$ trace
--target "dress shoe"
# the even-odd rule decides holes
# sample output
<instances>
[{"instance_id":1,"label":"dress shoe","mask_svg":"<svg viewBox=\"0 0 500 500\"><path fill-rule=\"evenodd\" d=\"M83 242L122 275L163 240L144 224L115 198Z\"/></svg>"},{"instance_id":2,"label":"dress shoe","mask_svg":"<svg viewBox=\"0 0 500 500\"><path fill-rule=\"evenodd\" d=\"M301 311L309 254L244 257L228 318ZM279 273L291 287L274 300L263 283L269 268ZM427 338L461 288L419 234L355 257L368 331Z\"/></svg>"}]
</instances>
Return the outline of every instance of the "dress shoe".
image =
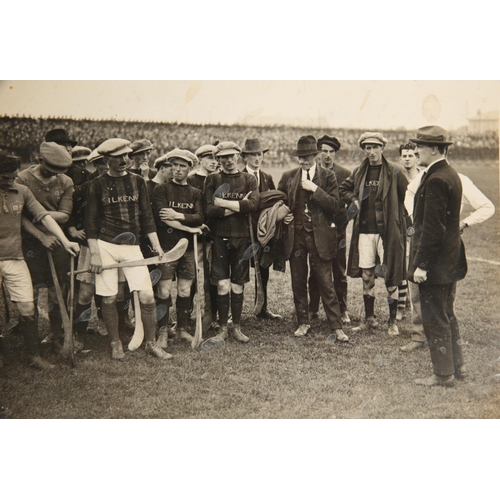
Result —
<instances>
[{"instance_id":1,"label":"dress shoe","mask_svg":"<svg viewBox=\"0 0 500 500\"><path fill-rule=\"evenodd\" d=\"M344 311L342 314L341 319L342 323L347 325L351 323L351 320L349 316L347 311Z\"/></svg>"},{"instance_id":2,"label":"dress shoe","mask_svg":"<svg viewBox=\"0 0 500 500\"><path fill-rule=\"evenodd\" d=\"M412 341L411 342L405 345L400 347L400 350L406 352L412 351L418 349L425 347L425 342Z\"/></svg>"},{"instance_id":3,"label":"dress shoe","mask_svg":"<svg viewBox=\"0 0 500 500\"><path fill-rule=\"evenodd\" d=\"M309 333L310 329L310 325L308 324L300 324L298 328L294 333L294 336L297 337L303 337Z\"/></svg>"},{"instance_id":4,"label":"dress shoe","mask_svg":"<svg viewBox=\"0 0 500 500\"><path fill-rule=\"evenodd\" d=\"M237 324L234 325L233 334L234 338L239 341L244 343L248 343L250 339L245 335L241 332L240 325L235 325Z\"/></svg>"},{"instance_id":5,"label":"dress shoe","mask_svg":"<svg viewBox=\"0 0 500 500\"><path fill-rule=\"evenodd\" d=\"M281 320L282 318L282 316L277 314L275 314L267 310L262 310L257 316L257 318L267 320Z\"/></svg>"},{"instance_id":6,"label":"dress shoe","mask_svg":"<svg viewBox=\"0 0 500 500\"><path fill-rule=\"evenodd\" d=\"M428 378L424 379L416 379L414 384L421 385L428 387L437 386L443 386L450 387L454 386L455 379L454 375L447 376L443 377L434 374Z\"/></svg>"},{"instance_id":7,"label":"dress shoe","mask_svg":"<svg viewBox=\"0 0 500 500\"><path fill-rule=\"evenodd\" d=\"M188 333L187 330L183 329L177 329L176 335L176 339L179 340L185 340L191 343L194 339L193 336Z\"/></svg>"},{"instance_id":8,"label":"dress shoe","mask_svg":"<svg viewBox=\"0 0 500 500\"><path fill-rule=\"evenodd\" d=\"M455 372L454 376L456 380L463 380L468 377L468 373L467 370L464 365L459 365L461 366L455 366Z\"/></svg>"},{"instance_id":9,"label":"dress shoe","mask_svg":"<svg viewBox=\"0 0 500 500\"><path fill-rule=\"evenodd\" d=\"M398 336L399 334L399 330L397 325L396 322L391 322L393 323L389 323L388 331L388 335L391 336Z\"/></svg>"},{"instance_id":10,"label":"dress shoe","mask_svg":"<svg viewBox=\"0 0 500 500\"><path fill-rule=\"evenodd\" d=\"M342 329L337 329L332 332L336 335L337 341L344 342L348 342L349 340L348 336L344 333Z\"/></svg>"}]
</instances>

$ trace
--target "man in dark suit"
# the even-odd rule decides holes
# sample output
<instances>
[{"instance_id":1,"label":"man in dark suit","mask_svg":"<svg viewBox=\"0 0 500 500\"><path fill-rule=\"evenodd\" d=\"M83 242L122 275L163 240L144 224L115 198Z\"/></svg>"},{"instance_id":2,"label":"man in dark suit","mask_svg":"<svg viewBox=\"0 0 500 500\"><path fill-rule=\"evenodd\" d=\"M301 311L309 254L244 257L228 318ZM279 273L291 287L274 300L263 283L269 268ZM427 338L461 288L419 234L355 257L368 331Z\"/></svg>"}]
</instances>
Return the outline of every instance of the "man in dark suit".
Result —
<instances>
[{"instance_id":1,"label":"man in dark suit","mask_svg":"<svg viewBox=\"0 0 500 500\"><path fill-rule=\"evenodd\" d=\"M337 233L337 250L336 255L332 260L332 267L335 290L339 303L343 324L350 324L350 320L347 309L346 244L346 229L348 222L347 212L345 203L341 200L341 207L335 215L333 219ZM335 161L336 152L342 147L339 141L336 137L325 135L319 139L317 145L320 152L321 163L324 168L332 170L336 177L337 185L340 186L351 174L350 170L339 165ZM316 317L319 309L319 294L314 275L312 273L309 279L309 289L310 297L309 310L313 319Z\"/></svg>"},{"instance_id":2,"label":"man in dark suit","mask_svg":"<svg viewBox=\"0 0 500 500\"><path fill-rule=\"evenodd\" d=\"M419 285L423 325L429 346L434 374L428 378L415 380L415 384L427 386L453 386L455 378L462 379L463 367L463 360L458 323L454 311L454 300L457 281L465 278L467 267L464 246L460 236L460 211L462 195L462 185L458 174L448 163L446 159L448 146L454 143L446 140L446 131L439 126L428 126L418 129L417 138L410 141L416 144L420 159L420 165L425 168L423 177L415 196L414 209L414 224L415 232L411 241L408 279Z\"/></svg>"},{"instance_id":3,"label":"man in dark suit","mask_svg":"<svg viewBox=\"0 0 500 500\"><path fill-rule=\"evenodd\" d=\"M285 250L285 258L290 260L294 302L299 326L294 335L298 337L304 337L310 330L307 292L308 258L311 266L311 272L315 275L329 326L338 341L349 341L348 337L343 333L339 303L333 285L331 262L335 255L337 246L336 231L332 226L334 217L340 206L337 183L334 173L315 163L318 152L316 138L309 135L300 138L296 149L292 154L297 157L300 167L284 172L277 188L287 195L288 204L291 213L284 219L290 243Z\"/></svg>"},{"instance_id":4,"label":"man in dark suit","mask_svg":"<svg viewBox=\"0 0 500 500\"><path fill-rule=\"evenodd\" d=\"M269 148L263 148L259 139L246 139L244 147L241 156L246 165L242 171L256 176L259 193L276 189L271 175L261 170L261 166L264 158L264 154L269 151ZM262 257L262 250L260 250L258 256L260 271L262 282L264 297L264 303L262 309L256 316L261 319L271 320L282 319L280 315L272 313L267 307L267 286L269 278L269 267L260 266L260 257ZM259 211L252 214L252 228L256 242L257 240L257 225L260 213Z\"/></svg>"}]
</instances>

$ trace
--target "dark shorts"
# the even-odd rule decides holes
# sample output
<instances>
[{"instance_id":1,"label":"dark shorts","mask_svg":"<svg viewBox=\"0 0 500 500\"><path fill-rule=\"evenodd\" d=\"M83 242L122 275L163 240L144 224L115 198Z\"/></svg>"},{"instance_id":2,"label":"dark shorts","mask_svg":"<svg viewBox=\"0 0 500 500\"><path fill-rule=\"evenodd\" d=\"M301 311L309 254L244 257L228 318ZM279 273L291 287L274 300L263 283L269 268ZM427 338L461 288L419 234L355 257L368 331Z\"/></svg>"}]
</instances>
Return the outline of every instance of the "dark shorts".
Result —
<instances>
[{"instance_id":1,"label":"dark shorts","mask_svg":"<svg viewBox=\"0 0 500 500\"><path fill-rule=\"evenodd\" d=\"M195 276L196 276L194 258L194 250L187 250L183 256L179 260L159 265L161 272L161 280L172 280L176 274L178 278L188 280L194 280Z\"/></svg>"},{"instance_id":2,"label":"dark shorts","mask_svg":"<svg viewBox=\"0 0 500 500\"><path fill-rule=\"evenodd\" d=\"M249 259L246 258L245 252L251 245L249 238L221 238L213 236L212 258L211 277L217 281L222 280L230 279L233 284L243 285L249 281Z\"/></svg>"}]
</instances>

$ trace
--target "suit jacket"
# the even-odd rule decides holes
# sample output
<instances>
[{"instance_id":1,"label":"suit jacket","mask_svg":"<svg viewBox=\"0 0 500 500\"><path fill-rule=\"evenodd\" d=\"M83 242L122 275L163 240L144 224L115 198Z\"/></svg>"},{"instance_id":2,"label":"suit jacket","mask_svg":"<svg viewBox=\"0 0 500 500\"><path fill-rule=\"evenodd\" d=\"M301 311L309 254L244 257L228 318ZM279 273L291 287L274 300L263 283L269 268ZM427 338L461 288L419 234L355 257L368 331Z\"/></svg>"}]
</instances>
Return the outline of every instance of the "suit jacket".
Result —
<instances>
[{"instance_id":1,"label":"suit jacket","mask_svg":"<svg viewBox=\"0 0 500 500\"><path fill-rule=\"evenodd\" d=\"M339 210L334 217L334 222L340 234L345 235L345 231L349 221L347 213L347 207L345 203L341 199L341 206ZM340 187L343 182L351 175L351 171L341 166L334 162L331 169L335 174L338 186Z\"/></svg>"},{"instance_id":2,"label":"suit jacket","mask_svg":"<svg viewBox=\"0 0 500 500\"><path fill-rule=\"evenodd\" d=\"M265 192L269 190L273 190L276 189L274 183L272 176L272 175L265 172L261 170L259 170L259 193ZM248 173L253 175L253 172L249 171L246 167L243 170L243 172Z\"/></svg>"},{"instance_id":3,"label":"suit jacket","mask_svg":"<svg viewBox=\"0 0 500 500\"><path fill-rule=\"evenodd\" d=\"M317 164L315 176L313 181L319 188L309 197L308 206L310 212L315 244L320 258L324 260L331 260L336 256L337 243L336 229L332 227L334 216L340 208L340 202L336 177L332 171L324 168ZM292 213L297 206L298 200L298 190L301 184L302 169L298 167L284 173L277 188L287 195L288 206ZM294 221L285 227L286 234L285 258L289 259L293 248L294 232Z\"/></svg>"},{"instance_id":4,"label":"suit jacket","mask_svg":"<svg viewBox=\"0 0 500 500\"><path fill-rule=\"evenodd\" d=\"M462 186L458 173L443 159L430 167L416 192L414 202L414 226L415 232L411 239L408 279L413 280L413 275L417 267L427 271L427 279L425 283L432 284L448 284L464 278L467 271L467 265L464 246L460 236L460 230L459 225L462 194Z\"/></svg>"}]
</instances>

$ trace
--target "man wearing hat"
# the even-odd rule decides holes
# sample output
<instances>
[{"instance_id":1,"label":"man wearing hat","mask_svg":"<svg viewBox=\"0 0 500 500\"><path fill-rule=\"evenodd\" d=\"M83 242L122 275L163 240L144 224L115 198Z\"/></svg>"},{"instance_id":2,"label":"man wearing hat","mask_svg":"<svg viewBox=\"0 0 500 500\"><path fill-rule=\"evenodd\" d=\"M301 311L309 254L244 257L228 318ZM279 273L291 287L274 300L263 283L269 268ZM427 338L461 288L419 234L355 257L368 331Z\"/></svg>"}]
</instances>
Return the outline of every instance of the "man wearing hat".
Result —
<instances>
[{"instance_id":1,"label":"man wearing hat","mask_svg":"<svg viewBox=\"0 0 500 500\"><path fill-rule=\"evenodd\" d=\"M218 163L215 154L217 150L217 147L210 144L202 146L196 150L195 154L199 163L199 168L190 172L187 180L190 185L202 191L203 191L206 177L217 170Z\"/></svg>"},{"instance_id":2,"label":"man wearing hat","mask_svg":"<svg viewBox=\"0 0 500 500\"><path fill-rule=\"evenodd\" d=\"M456 282L464 278L467 271L467 265L464 246L460 234L460 213L462 197L462 187L459 175L449 164L446 159L448 148L453 142L446 140L446 130L437 126L428 126L418 129L417 138L410 140L416 144L420 159L420 165L425 169L415 196L413 216L415 232L411 240L408 279L419 285L421 309L424 331L428 342L434 374L428 378L414 380L417 385L432 386L440 385L449 386L454 385L455 378L462 379L463 358L459 328L454 309Z\"/></svg>"},{"instance_id":3,"label":"man wearing hat","mask_svg":"<svg viewBox=\"0 0 500 500\"><path fill-rule=\"evenodd\" d=\"M67 171L66 175L71 178L75 186L78 186L84 183L89 181L92 177L91 173L86 169L87 165L89 156L91 153L91 149L81 146L76 146L71 150L72 160L72 165Z\"/></svg>"},{"instance_id":4,"label":"man wearing hat","mask_svg":"<svg viewBox=\"0 0 500 500\"><path fill-rule=\"evenodd\" d=\"M398 285L403 281L405 274L405 250L406 224L404 204L405 191L408 183L406 177L398 165L387 160L383 154L384 149L388 141L380 132L365 132L359 137L358 144L367 157L339 187L340 196L347 204L351 204L348 211L353 210L355 216L349 254L348 275L352 277L361 277L363 281L363 295L365 310L366 326L371 329L376 329L379 325L375 318L374 309L375 297L374 293L376 276L383 277L385 281L389 311L389 323L388 334L394 336L400 334L396 322L398 299ZM360 325L352 331L359 331L364 328Z\"/></svg>"},{"instance_id":5,"label":"man wearing hat","mask_svg":"<svg viewBox=\"0 0 500 500\"><path fill-rule=\"evenodd\" d=\"M229 335L227 325L230 303L234 327L233 332L234 338L241 342L248 342L249 338L241 332L240 324L243 302L243 285L249 281L249 263L251 242L248 223L248 214L257 211L259 198L257 183L254 176L236 169L241 148L235 142L225 141L218 144L216 155L222 167L222 171L208 175L205 184L204 198L208 222L213 240L211 277L218 283L217 307L221 329L216 337L224 339Z\"/></svg>"},{"instance_id":6,"label":"man wearing hat","mask_svg":"<svg viewBox=\"0 0 500 500\"><path fill-rule=\"evenodd\" d=\"M129 169L130 172L140 175L146 180L151 179L156 175L156 170L149 168L149 161L154 145L152 142L147 139L141 139L133 142L130 146L132 150L128 157L133 161L133 165Z\"/></svg>"},{"instance_id":7,"label":"man wearing hat","mask_svg":"<svg viewBox=\"0 0 500 500\"><path fill-rule=\"evenodd\" d=\"M291 242L285 249L285 258L290 260L293 294L298 323L298 328L293 335L300 337L305 336L310 330L307 289L308 267L308 260L316 280L327 318L328 325L337 340L342 341L349 340L343 331L339 303L333 285L331 262L335 255L337 247L336 231L333 227L333 219L340 206L337 183L334 173L316 163L318 153L316 137L310 135L300 137L292 154L298 157L299 168L292 169L283 174L277 189L286 194L290 213L284 220Z\"/></svg>"},{"instance_id":8,"label":"man wearing hat","mask_svg":"<svg viewBox=\"0 0 500 500\"><path fill-rule=\"evenodd\" d=\"M102 313L104 322L111 341L112 359L124 359L125 355L119 335L116 301L118 292L118 269L101 270L103 266L110 265L120 262L143 260L143 255L138 244L141 232L148 235L153 249L161 258L163 254L157 235L146 184L141 176L131 174L126 169L126 156L131 152L130 141L113 137L102 143L98 148L98 152L108 159L109 171L90 182L85 218L85 230L91 255L91 271L96 272L96 294L103 296ZM155 343L156 324L155 299L147 266L124 267L124 273L131 292L138 291L147 352L163 361L172 358Z\"/></svg>"},{"instance_id":9,"label":"man wearing hat","mask_svg":"<svg viewBox=\"0 0 500 500\"><path fill-rule=\"evenodd\" d=\"M154 190L157 186L165 183L173 179L173 164L170 158L165 154L155 160L154 165L154 169L157 173L153 178L146 181L148 188L149 197L152 204Z\"/></svg>"},{"instance_id":10,"label":"man wearing hat","mask_svg":"<svg viewBox=\"0 0 500 500\"><path fill-rule=\"evenodd\" d=\"M23 210L27 210L36 223L41 223L45 230L60 242L66 252L76 256L79 249L78 245L69 241L51 215L35 198L33 194L26 186L14 183L19 173L20 163L18 158L0 154L0 196L2 205L0 212L0 276L20 314L20 330L24 338L25 346L30 364L40 369L49 369L55 367L40 357L37 314L35 312L33 289L30 273L23 257L21 232L22 216ZM3 339L0 337L0 366L3 366Z\"/></svg>"},{"instance_id":11,"label":"man wearing hat","mask_svg":"<svg viewBox=\"0 0 500 500\"><path fill-rule=\"evenodd\" d=\"M66 149L71 154L73 147L77 146L78 142L74 140L70 139L67 133L64 129L59 128L57 129L53 129L48 132L45 137L45 142L54 142L66 148Z\"/></svg>"},{"instance_id":12,"label":"man wearing hat","mask_svg":"<svg viewBox=\"0 0 500 500\"><path fill-rule=\"evenodd\" d=\"M270 148L264 148L258 138L254 139L246 139L244 147L241 155L245 165L244 172L254 175L257 181L259 193L265 192L276 189L271 175L261 170L261 166L264 158L264 154L268 152ZM272 320L283 319L280 315L272 313L267 307L267 286L270 274L269 267L262 266L260 258L263 252L261 247L258 254L259 258L260 271L264 296L264 303L262 309L256 316L261 319ZM257 241L257 228L260 212L259 211L252 214L252 227L254 234L254 241Z\"/></svg>"},{"instance_id":13,"label":"man wearing hat","mask_svg":"<svg viewBox=\"0 0 500 500\"><path fill-rule=\"evenodd\" d=\"M168 252L178 243L181 238L188 238L189 245L184 255L177 261L160 265L161 277L158 283L158 296L157 305L164 304L167 313L159 320L160 332L157 344L161 347L167 347L168 333L169 308L171 304L171 290L173 278L177 275L177 301L176 305L177 317L176 337L190 342L194 339L187 331L190 307L190 298L191 286L196 276L192 233L201 234L203 221L203 207L202 192L187 183L188 174L192 165L191 157L186 150L175 149L166 154L167 159L173 166L173 177L172 181L159 185L154 191L153 198L153 211L157 222L158 234L160 242L164 251Z\"/></svg>"},{"instance_id":14,"label":"man wearing hat","mask_svg":"<svg viewBox=\"0 0 500 500\"><path fill-rule=\"evenodd\" d=\"M73 181L65 174L72 163L72 158L66 147L53 142L43 142L40 147L39 164L20 172L16 182L29 188L37 200L49 213L56 222L62 227L67 223L71 214L73 205ZM51 332L44 342L52 342L54 347L58 349L63 336L62 319L53 284L47 253L47 248L51 251L60 284L69 285L68 273L70 266L68 253L62 248L58 239L48 232L42 224L23 218L23 251L31 276L37 300L38 291L39 287L49 287L49 317L51 325ZM78 343L74 343L77 348L83 347Z\"/></svg>"},{"instance_id":15,"label":"man wearing hat","mask_svg":"<svg viewBox=\"0 0 500 500\"><path fill-rule=\"evenodd\" d=\"M332 268L335 290L339 303L343 324L350 324L350 320L347 309L346 245L346 229L348 222L346 207L345 203L341 201L339 210L334 216L334 223L337 234L337 249L335 257L332 260ZM335 161L336 152L342 147L337 137L325 135L318 140L317 146L320 153L321 164L324 168L332 170L336 177L338 187L351 174L350 170L338 165ZM309 280L309 289L310 299L309 310L312 318L317 317L319 309L319 303L320 297L314 274L311 274Z\"/></svg>"}]
</instances>

